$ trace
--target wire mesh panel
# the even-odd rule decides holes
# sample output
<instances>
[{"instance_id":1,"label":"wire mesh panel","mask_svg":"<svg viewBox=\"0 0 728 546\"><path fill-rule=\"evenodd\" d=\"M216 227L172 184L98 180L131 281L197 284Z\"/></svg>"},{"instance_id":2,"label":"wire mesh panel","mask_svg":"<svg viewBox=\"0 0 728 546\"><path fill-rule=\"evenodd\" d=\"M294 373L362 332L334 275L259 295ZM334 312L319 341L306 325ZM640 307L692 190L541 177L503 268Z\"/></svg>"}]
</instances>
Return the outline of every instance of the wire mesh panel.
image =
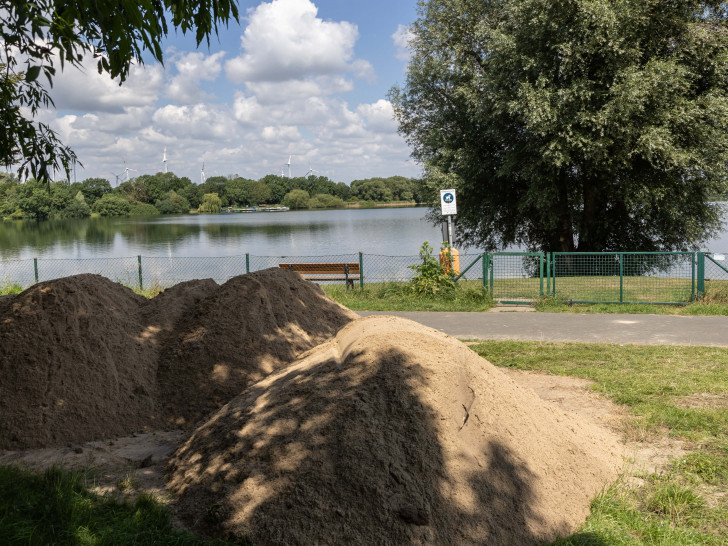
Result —
<instances>
[{"instance_id":1,"label":"wire mesh panel","mask_svg":"<svg viewBox=\"0 0 728 546\"><path fill-rule=\"evenodd\" d=\"M79 259L45 259L41 258L37 259L38 279L41 282L85 273L102 275L115 282L132 287L138 286L138 264L137 257L123 257L119 258Z\"/></svg>"},{"instance_id":2,"label":"wire mesh panel","mask_svg":"<svg viewBox=\"0 0 728 546\"><path fill-rule=\"evenodd\" d=\"M683 303L692 300L695 288L694 253L553 253L550 287L550 293L557 298L574 302L597 303Z\"/></svg>"},{"instance_id":3,"label":"wire mesh panel","mask_svg":"<svg viewBox=\"0 0 728 546\"><path fill-rule=\"evenodd\" d=\"M545 257L543 253L496 253L491 255L490 276L489 284L493 298L497 300L530 301L538 298L542 295L544 287L544 271Z\"/></svg>"},{"instance_id":4,"label":"wire mesh panel","mask_svg":"<svg viewBox=\"0 0 728 546\"><path fill-rule=\"evenodd\" d=\"M580 302L590 301L595 302L610 302L619 301L620 295L620 269L619 254L603 253L554 253L552 263L551 295L566 300Z\"/></svg>"},{"instance_id":5,"label":"wire mesh panel","mask_svg":"<svg viewBox=\"0 0 728 546\"><path fill-rule=\"evenodd\" d=\"M183 282L195 279L203 279L210 278L221 284L234 277L246 273L246 255L223 257L141 257L143 282L144 287L156 286L167 287Z\"/></svg>"},{"instance_id":6,"label":"wire mesh panel","mask_svg":"<svg viewBox=\"0 0 728 546\"><path fill-rule=\"evenodd\" d=\"M483 282L483 254L460 254L458 267L455 267L455 272L459 277L459 282L466 281L476 281ZM486 258L485 266L489 263Z\"/></svg>"},{"instance_id":7,"label":"wire mesh panel","mask_svg":"<svg viewBox=\"0 0 728 546\"><path fill-rule=\"evenodd\" d=\"M709 299L718 298L724 301L728 296L728 253L704 253L704 283L705 297Z\"/></svg>"},{"instance_id":8,"label":"wire mesh panel","mask_svg":"<svg viewBox=\"0 0 728 546\"><path fill-rule=\"evenodd\" d=\"M0 288L7 286L18 285L23 288L27 288L35 282L35 264L33 259L26 259L24 260L0 261Z\"/></svg>"}]
</instances>

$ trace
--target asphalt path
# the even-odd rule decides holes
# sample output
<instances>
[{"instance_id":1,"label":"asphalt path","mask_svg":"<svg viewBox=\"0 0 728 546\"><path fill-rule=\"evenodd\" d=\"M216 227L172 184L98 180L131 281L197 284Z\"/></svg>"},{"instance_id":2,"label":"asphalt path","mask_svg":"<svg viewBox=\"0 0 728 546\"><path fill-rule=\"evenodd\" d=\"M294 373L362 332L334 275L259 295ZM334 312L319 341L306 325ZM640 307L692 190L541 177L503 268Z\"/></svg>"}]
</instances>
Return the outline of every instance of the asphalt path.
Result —
<instances>
[{"instance_id":1,"label":"asphalt path","mask_svg":"<svg viewBox=\"0 0 728 546\"><path fill-rule=\"evenodd\" d=\"M359 312L360 316L380 315L384 314L404 317L462 339L594 342L629 344L713 346L728 347L728 316L687 316L632 314L596 314L497 312Z\"/></svg>"}]
</instances>

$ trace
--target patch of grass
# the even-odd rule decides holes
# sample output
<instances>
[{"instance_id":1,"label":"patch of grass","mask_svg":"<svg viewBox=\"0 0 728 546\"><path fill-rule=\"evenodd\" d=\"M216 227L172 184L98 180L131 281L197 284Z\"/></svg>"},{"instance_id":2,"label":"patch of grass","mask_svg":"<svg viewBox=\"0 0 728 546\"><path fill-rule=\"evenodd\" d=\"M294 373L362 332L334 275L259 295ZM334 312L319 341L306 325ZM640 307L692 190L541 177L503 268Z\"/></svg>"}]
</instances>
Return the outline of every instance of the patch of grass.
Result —
<instances>
[{"instance_id":1,"label":"patch of grass","mask_svg":"<svg viewBox=\"0 0 728 546\"><path fill-rule=\"evenodd\" d=\"M342 285L326 285L322 286L327 295L352 310L387 311L486 311L496 305L479 283L458 282L453 290L449 290L434 296L427 296L415 293L408 283L389 283L367 284L364 289L357 288L347 291Z\"/></svg>"},{"instance_id":2,"label":"patch of grass","mask_svg":"<svg viewBox=\"0 0 728 546\"><path fill-rule=\"evenodd\" d=\"M570 545L654 544L682 546L688 544L728 544L728 502L724 499L728 486L728 408L710 407L684 408L684 399L692 395L723 394L728 390L728 349L701 347L651 346L602 344L489 341L471 345L472 349L495 365L585 378L594 381L593 388L628 408L635 417L624 429L627 435L652 437L665 433L682 438L693 451L674 461L667 472L645 476L643 485L630 485L626 480L616 483L593 502L590 516L578 532L553 544L561 546Z\"/></svg>"},{"instance_id":3,"label":"patch of grass","mask_svg":"<svg viewBox=\"0 0 728 546\"><path fill-rule=\"evenodd\" d=\"M149 495L141 495L132 504L93 494L86 488L84 476L53 468L41 474L32 473L10 466L0 466L0 543L37 545L54 544L82 544L105 545L133 544L184 545L221 545L229 544L221 541L204 541L186 532L173 527L168 511Z\"/></svg>"},{"instance_id":4,"label":"patch of grass","mask_svg":"<svg viewBox=\"0 0 728 546\"><path fill-rule=\"evenodd\" d=\"M23 289L19 284L15 283L8 284L4 284L0 285L0 296L4 295L15 294L19 294Z\"/></svg>"},{"instance_id":5,"label":"patch of grass","mask_svg":"<svg viewBox=\"0 0 728 546\"><path fill-rule=\"evenodd\" d=\"M131 289L136 293L150 299L155 297L164 291L166 287L159 285L154 285L144 289L139 289L138 287L130 286Z\"/></svg>"}]
</instances>

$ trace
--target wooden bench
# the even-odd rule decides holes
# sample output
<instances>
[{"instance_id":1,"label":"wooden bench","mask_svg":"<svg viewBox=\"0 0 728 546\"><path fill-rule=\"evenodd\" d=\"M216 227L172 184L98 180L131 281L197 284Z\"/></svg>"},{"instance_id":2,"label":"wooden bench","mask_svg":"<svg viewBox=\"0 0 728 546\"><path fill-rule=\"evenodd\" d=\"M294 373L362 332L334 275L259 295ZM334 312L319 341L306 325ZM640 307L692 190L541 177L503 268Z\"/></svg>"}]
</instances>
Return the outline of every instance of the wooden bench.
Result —
<instances>
[{"instance_id":1,"label":"wooden bench","mask_svg":"<svg viewBox=\"0 0 728 546\"><path fill-rule=\"evenodd\" d=\"M361 276L360 267L360 263L282 263L278 265L282 269L288 269L299 273L303 278L313 281L344 281L346 284L346 289L353 288L354 282L360 280Z\"/></svg>"}]
</instances>

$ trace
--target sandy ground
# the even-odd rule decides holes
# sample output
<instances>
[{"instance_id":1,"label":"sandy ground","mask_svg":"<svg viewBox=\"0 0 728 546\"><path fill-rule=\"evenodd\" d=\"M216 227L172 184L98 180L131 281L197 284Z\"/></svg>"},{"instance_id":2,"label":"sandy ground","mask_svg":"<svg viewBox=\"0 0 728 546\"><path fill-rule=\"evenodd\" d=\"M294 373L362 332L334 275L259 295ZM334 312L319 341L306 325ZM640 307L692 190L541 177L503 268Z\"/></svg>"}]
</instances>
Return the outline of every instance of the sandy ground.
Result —
<instances>
[{"instance_id":1,"label":"sandy ground","mask_svg":"<svg viewBox=\"0 0 728 546\"><path fill-rule=\"evenodd\" d=\"M170 500L165 488L164 474L168 457L190 433L183 431L158 431L56 448L0 452L0 464L16 464L39 472L55 464L71 470L87 472L90 487L96 492L118 496L150 493L163 502ZM498 368L522 386L533 389L542 399L578 416L584 420L615 432L622 432L626 423L630 418L624 408L593 392L589 380L502 368ZM641 471L654 472L663 469L673 459L686 453L681 442L667 438L657 438L641 442L624 439L632 461L628 474L636 474Z\"/></svg>"}]
</instances>

